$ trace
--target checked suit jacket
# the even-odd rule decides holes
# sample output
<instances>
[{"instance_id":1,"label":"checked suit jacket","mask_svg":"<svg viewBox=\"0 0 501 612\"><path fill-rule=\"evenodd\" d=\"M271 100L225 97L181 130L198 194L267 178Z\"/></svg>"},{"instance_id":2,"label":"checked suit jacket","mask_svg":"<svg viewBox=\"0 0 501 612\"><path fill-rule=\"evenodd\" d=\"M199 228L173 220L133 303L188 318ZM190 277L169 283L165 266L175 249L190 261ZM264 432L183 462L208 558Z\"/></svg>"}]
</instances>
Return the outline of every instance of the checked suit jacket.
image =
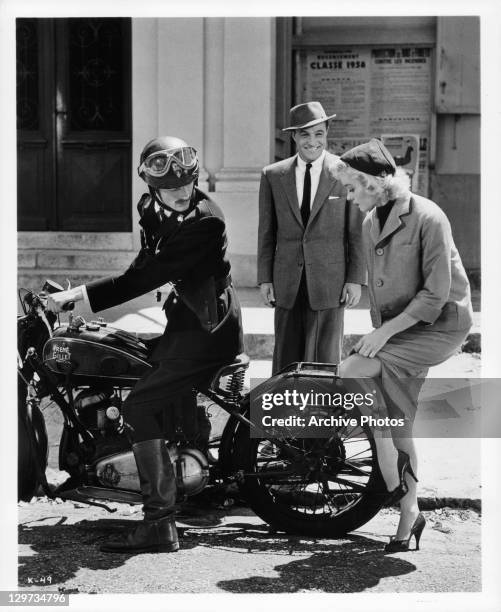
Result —
<instances>
[{"instance_id":1,"label":"checked suit jacket","mask_svg":"<svg viewBox=\"0 0 501 612\"><path fill-rule=\"evenodd\" d=\"M354 204L346 201L346 192L342 184L336 179L335 168L338 157L328 152L325 156L317 189L307 226L303 227L296 188L295 172L297 155L265 167L262 172L259 197L258 262L258 283L273 282L277 306L288 309L293 307L304 271L311 310L321 310L343 306L340 300L344 282L366 284L366 271L361 231L363 216Z\"/></svg>"}]
</instances>

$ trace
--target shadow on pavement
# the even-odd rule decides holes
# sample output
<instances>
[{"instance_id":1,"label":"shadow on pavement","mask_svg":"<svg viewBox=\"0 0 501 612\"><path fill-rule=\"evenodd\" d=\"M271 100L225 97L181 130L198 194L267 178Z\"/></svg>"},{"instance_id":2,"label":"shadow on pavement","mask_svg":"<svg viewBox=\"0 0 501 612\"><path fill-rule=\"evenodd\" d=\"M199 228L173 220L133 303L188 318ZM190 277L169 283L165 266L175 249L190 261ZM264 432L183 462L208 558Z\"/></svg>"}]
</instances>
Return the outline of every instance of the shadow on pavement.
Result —
<instances>
[{"instance_id":1,"label":"shadow on pavement","mask_svg":"<svg viewBox=\"0 0 501 612\"><path fill-rule=\"evenodd\" d=\"M197 534L198 546L206 546L210 548L221 548L248 555L277 554L302 557L273 567L279 576L275 577L253 576L238 579L217 581L216 586L228 592L239 593L288 593L313 591L317 592L340 593L361 592L378 584L382 578L408 574L416 570L416 566L410 562L397 558L385 556L382 542L369 537L348 535L339 540L327 540L269 533L267 525L252 525L236 522L225 524L225 528L211 533ZM304 558L304 554L309 554L309 558Z\"/></svg>"},{"instance_id":2,"label":"shadow on pavement","mask_svg":"<svg viewBox=\"0 0 501 612\"><path fill-rule=\"evenodd\" d=\"M266 525L237 522L218 523L210 528L203 525L179 528L181 549L185 551L202 547L220 552L227 550L233 565L239 565L235 555L246 555L244 566L248 564L248 555L258 556L252 564L254 574L259 563L259 555L263 555L263 566L269 568L269 556L281 556L286 561L275 566L276 577L254 575L237 579L219 580L219 569L215 566L210 579L214 586L227 592L242 593L347 592L360 592L376 585L382 578L409 574L416 569L415 565L402 559L385 556L382 542L363 536L347 536L339 540L326 540L271 533ZM75 577L80 569L101 570L118 568L126 563L132 554L109 554L99 551L99 546L105 539L117 537L138 521L122 519L83 520L77 523L67 524L64 515L57 523L43 524L44 520L56 518L48 517L19 525L19 544L30 546L30 553L19 557L19 587L33 586L32 580L42 576L52 576L52 586L61 585ZM182 566L188 561L174 556L173 562ZM151 563L158 563L158 559L151 556ZM190 592L189 581L184 592ZM145 568L150 561L145 558Z\"/></svg>"},{"instance_id":3,"label":"shadow on pavement","mask_svg":"<svg viewBox=\"0 0 501 612\"><path fill-rule=\"evenodd\" d=\"M276 577L250 576L245 578L217 581L217 586L225 591L235 593L285 593L306 592L347 593L362 592L377 585L381 579L408 574L416 570L416 565L402 559L385 556L382 543L367 537L355 536L347 536L340 541L332 540L326 541L286 536L277 542L277 536L268 537L255 534L254 537L248 538L248 553L257 554L274 550L283 554L285 549L291 555L311 553L308 558L303 558L277 565L273 569L280 575ZM233 534L234 543L238 546L238 538ZM213 540L211 545L215 547L219 543ZM225 545L232 546L229 540Z\"/></svg>"},{"instance_id":4,"label":"shadow on pavement","mask_svg":"<svg viewBox=\"0 0 501 612\"><path fill-rule=\"evenodd\" d=\"M35 579L42 576L52 576L52 585L63 584L75 576L79 569L103 570L120 567L133 555L128 553L112 554L99 551L99 547L105 540L118 538L138 522L134 520L117 519L85 520L71 524L65 524L66 519L63 515L57 524L43 525L38 524L45 519L37 519L36 525L30 527L29 523L19 525L18 545L30 545L31 554L19 556L18 586L32 586ZM183 542L183 548L190 548L190 542Z\"/></svg>"}]
</instances>

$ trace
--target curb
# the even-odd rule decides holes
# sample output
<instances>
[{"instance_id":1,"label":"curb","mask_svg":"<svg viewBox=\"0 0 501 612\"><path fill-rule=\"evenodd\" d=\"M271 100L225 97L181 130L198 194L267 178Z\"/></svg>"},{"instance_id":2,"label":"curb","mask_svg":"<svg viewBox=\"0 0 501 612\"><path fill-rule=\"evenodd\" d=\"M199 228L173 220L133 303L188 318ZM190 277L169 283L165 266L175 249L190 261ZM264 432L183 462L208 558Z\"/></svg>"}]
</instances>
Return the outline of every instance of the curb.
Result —
<instances>
[{"instance_id":1,"label":"curb","mask_svg":"<svg viewBox=\"0 0 501 612\"><path fill-rule=\"evenodd\" d=\"M244 333L244 344L246 352L251 359L256 359L263 360L272 359L275 338L273 334L257 333ZM470 353L481 353L481 334L476 332L468 335L466 340L461 349L461 352ZM363 335L354 333L345 335L343 341L342 359L348 356L351 350L356 343Z\"/></svg>"},{"instance_id":2,"label":"curb","mask_svg":"<svg viewBox=\"0 0 501 612\"><path fill-rule=\"evenodd\" d=\"M481 499L474 499L450 497L418 497L419 510L424 511L429 511L446 508L457 509L468 509L481 513L482 509ZM39 486L32 502L21 502L25 504L40 502L42 499L46 504L50 500ZM234 505L249 508L248 504L244 500L240 499ZM85 505L85 503L72 500L64 500L73 503L80 503ZM398 510L398 504L391 507ZM203 513L203 504L200 511Z\"/></svg>"},{"instance_id":3,"label":"curb","mask_svg":"<svg viewBox=\"0 0 501 612\"><path fill-rule=\"evenodd\" d=\"M271 360L273 356L274 343L275 339L273 334L251 333L244 333L244 343L245 351L250 359L261 360ZM481 353L481 333L470 333L462 347L460 352L469 353ZM347 357L355 344L362 336L362 334L348 334L344 336L343 343L342 358ZM158 333L149 332L141 333L141 337L147 339L151 339L158 336Z\"/></svg>"},{"instance_id":4,"label":"curb","mask_svg":"<svg viewBox=\"0 0 501 612\"><path fill-rule=\"evenodd\" d=\"M481 353L481 333L472 333L468 335L466 340L463 345L461 351L467 353Z\"/></svg>"},{"instance_id":5,"label":"curb","mask_svg":"<svg viewBox=\"0 0 501 612\"><path fill-rule=\"evenodd\" d=\"M482 509L481 499L475 499L451 497L418 497L419 506L421 510L433 510L446 507L457 509L469 509L474 510L480 513Z\"/></svg>"}]
</instances>

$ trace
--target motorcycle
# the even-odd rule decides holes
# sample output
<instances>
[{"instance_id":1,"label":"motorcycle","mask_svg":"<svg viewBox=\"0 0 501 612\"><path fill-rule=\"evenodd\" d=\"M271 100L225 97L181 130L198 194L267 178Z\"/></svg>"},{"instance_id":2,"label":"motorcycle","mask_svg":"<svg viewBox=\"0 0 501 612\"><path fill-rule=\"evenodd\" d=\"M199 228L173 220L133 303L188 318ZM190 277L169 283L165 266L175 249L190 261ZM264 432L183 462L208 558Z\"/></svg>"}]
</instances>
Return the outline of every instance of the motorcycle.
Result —
<instances>
[{"instance_id":1,"label":"motorcycle","mask_svg":"<svg viewBox=\"0 0 501 612\"><path fill-rule=\"evenodd\" d=\"M47 295L63 288L48 280L39 294L25 289L18 290L23 312L18 318L18 499L28 501L41 489L47 497L78 501L108 508L104 502L142 503L138 473L121 410L124 399L139 379L152 367L148 360L152 341L110 326L103 320L88 322L70 312L68 321L61 323L59 317L46 309ZM179 499L196 498L205 488L224 489L236 485L251 509L275 531L318 537L339 537L369 521L382 507L385 488L377 463L374 441L368 429L359 425L334 428L329 438L268 437L251 421L249 393L244 391L244 379L250 360L244 353L220 369L206 388L197 389L199 401L195 421L199 425L186 432L180 427L170 428L165 435L177 482ZM43 409L49 400L57 404L64 418L59 447L59 469L68 473L67 480L55 488L48 484L45 473L48 463L48 438ZM292 376L307 383L321 376L337 377L337 367L324 364L295 363L265 382L270 389ZM218 406L229 416L221 435L210 434L207 403Z\"/></svg>"}]
</instances>

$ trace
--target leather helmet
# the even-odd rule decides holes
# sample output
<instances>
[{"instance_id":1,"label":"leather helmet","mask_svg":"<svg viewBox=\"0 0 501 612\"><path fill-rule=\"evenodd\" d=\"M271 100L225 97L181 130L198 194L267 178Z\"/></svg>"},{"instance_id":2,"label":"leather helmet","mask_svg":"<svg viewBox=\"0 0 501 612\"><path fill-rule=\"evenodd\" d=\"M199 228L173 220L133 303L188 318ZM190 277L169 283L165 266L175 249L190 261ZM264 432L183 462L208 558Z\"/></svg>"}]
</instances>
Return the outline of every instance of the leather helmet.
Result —
<instances>
[{"instance_id":1,"label":"leather helmet","mask_svg":"<svg viewBox=\"0 0 501 612\"><path fill-rule=\"evenodd\" d=\"M183 140L172 136L162 136L149 141L144 147L140 157L140 164L138 168L138 175L153 189L176 189L197 180L199 175L199 164L197 151Z\"/></svg>"}]
</instances>

